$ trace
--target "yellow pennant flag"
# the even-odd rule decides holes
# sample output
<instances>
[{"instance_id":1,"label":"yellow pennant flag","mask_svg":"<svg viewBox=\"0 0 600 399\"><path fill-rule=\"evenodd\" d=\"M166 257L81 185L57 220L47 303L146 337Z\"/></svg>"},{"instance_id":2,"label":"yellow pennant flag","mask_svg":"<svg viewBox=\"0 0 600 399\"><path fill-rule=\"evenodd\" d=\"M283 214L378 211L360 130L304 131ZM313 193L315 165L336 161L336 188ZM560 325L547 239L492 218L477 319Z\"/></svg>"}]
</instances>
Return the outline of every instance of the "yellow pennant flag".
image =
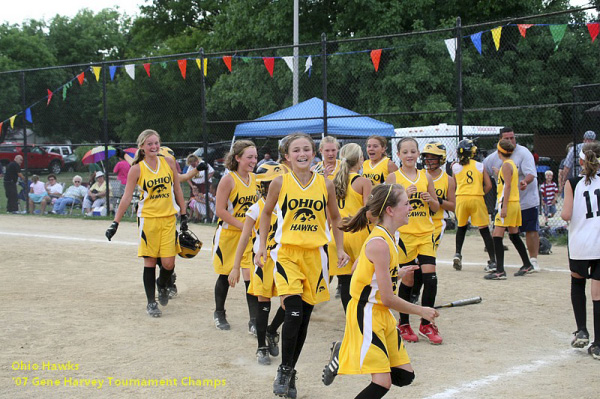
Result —
<instances>
[{"instance_id":1,"label":"yellow pennant flag","mask_svg":"<svg viewBox=\"0 0 600 399\"><path fill-rule=\"evenodd\" d=\"M14 128L14 122L15 120L17 115L13 115L10 119L10 122L11 128Z\"/></svg>"},{"instance_id":2,"label":"yellow pennant flag","mask_svg":"<svg viewBox=\"0 0 600 399\"><path fill-rule=\"evenodd\" d=\"M498 27L491 30L491 31L495 45L497 51L499 50L500 42L502 27Z\"/></svg>"},{"instance_id":3,"label":"yellow pennant flag","mask_svg":"<svg viewBox=\"0 0 600 399\"><path fill-rule=\"evenodd\" d=\"M92 67L93 71L93 72L96 78L97 82L99 81L100 71L101 73L101 67L95 66Z\"/></svg>"},{"instance_id":4,"label":"yellow pennant flag","mask_svg":"<svg viewBox=\"0 0 600 399\"><path fill-rule=\"evenodd\" d=\"M208 60L206 57L203 61L204 65L204 69L203 67L204 72L204 76L207 76L207 64ZM201 61L201 60L197 58L196 61L196 63L199 69L202 70Z\"/></svg>"}]
</instances>

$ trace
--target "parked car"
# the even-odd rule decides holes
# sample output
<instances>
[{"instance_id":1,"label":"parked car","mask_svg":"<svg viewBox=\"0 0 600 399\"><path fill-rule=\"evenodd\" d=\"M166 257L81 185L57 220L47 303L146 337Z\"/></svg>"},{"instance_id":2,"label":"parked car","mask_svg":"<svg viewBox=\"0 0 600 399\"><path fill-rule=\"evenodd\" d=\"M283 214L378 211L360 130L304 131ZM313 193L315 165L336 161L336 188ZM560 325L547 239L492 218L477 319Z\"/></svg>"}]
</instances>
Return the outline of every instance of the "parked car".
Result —
<instances>
[{"instance_id":1,"label":"parked car","mask_svg":"<svg viewBox=\"0 0 600 399\"><path fill-rule=\"evenodd\" d=\"M57 145L44 145L43 148L50 153L58 154L62 156L65 164L65 170L72 172L76 170L78 159L77 155L73 151L71 146L69 145L55 144Z\"/></svg>"},{"instance_id":2,"label":"parked car","mask_svg":"<svg viewBox=\"0 0 600 399\"><path fill-rule=\"evenodd\" d=\"M22 155L25 160L25 153L27 153L27 165L30 170L47 170L52 173L59 174L64 170L65 164L62 155L47 152L45 149L39 146L28 146L27 151L24 151L22 144L16 143L3 143L0 147L0 162L4 168L18 155Z\"/></svg>"}]
</instances>

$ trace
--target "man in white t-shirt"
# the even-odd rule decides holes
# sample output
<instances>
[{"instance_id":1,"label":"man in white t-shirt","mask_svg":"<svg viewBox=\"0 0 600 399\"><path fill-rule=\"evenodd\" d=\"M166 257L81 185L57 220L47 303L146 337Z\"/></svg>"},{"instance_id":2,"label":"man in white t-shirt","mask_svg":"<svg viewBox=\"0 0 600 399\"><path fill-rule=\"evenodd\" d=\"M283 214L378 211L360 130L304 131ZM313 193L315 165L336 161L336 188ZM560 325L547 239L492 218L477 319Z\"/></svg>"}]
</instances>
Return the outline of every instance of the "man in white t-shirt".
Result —
<instances>
[{"instance_id":1,"label":"man in white t-shirt","mask_svg":"<svg viewBox=\"0 0 600 399\"><path fill-rule=\"evenodd\" d=\"M57 182L57 178L54 174L50 174L47 179L49 179L45 185L47 195L42 199L40 206L40 210L41 214L45 214L45 209L48 204L54 204L55 201L62 196L63 190L63 185Z\"/></svg>"},{"instance_id":2,"label":"man in white t-shirt","mask_svg":"<svg viewBox=\"0 0 600 399\"><path fill-rule=\"evenodd\" d=\"M537 171L533 155L527 148L516 143L515 133L513 129L509 127L503 127L500 131L499 139L507 139L516 146L511 158L518 168L520 202L522 218L521 232L525 232L526 236L526 242L531 262L534 267L534 271L539 271L539 266L537 261L537 257L539 250L539 205L540 201L537 180ZM490 176L494 176L497 179L498 172L502 165L502 161L498 156L496 150L484 159L484 166Z\"/></svg>"}]
</instances>

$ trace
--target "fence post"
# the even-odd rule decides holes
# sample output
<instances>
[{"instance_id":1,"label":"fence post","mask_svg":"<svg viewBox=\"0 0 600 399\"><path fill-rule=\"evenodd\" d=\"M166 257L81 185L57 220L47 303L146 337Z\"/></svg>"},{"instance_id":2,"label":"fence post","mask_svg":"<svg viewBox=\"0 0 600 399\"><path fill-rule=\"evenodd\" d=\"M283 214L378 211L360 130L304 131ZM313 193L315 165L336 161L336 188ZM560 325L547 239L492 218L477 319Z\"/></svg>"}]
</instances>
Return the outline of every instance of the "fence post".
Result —
<instances>
[{"instance_id":1,"label":"fence post","mask_svg":"<svg viewBox=\"0 0 600 399\"><path fill-rule=\"evenodd\" d=\"M573 172L573 176L578 176L578 172L577 169L579 165L578 158L579 160L578 152L576 151L577 145L577 124L578 126L577 119L578 115L577 108L577 104L578 100L577 95L577 87L574 86L572 89L573 100L574 106L573 104L572 117L572 131L573 145L572 149L573 153L573 161L572 165L564 165L569 167ZM566 184L567 177L565 175L563 180Z\"/></svg>"},{"instance_id":2,"label":"fence post","mask_svg":"<svg viewBox=\"0 0 600 399\"><path fill-rule=\"evenodd\" d=\"M456 25L456 57L457 79L457 115L458 135L459 141L463 139L463 92L462 69L462 51L461 47L462 37L462 31L461 18L457 16Z\"/></svg>"},{"instance_id":3,"label":"fence post","mask_svg":"<svg viewBox=\"0 0 600 399\"><path fill-rule=\"evenodd\" d=\"M103 71L102 77L103 79L102 86L103 94L102 92L103 108L103 132L105 148L105 161L107 165L104 172L106 176L105 178L106 184L106 193L105 200L107 212L107 216L110 216L110 180L108 162L108 130L107 107L106 69L107 70L106 64L103 63L102 71Z\"/></svg>"},{"instance_id":4,"label":"fence post","mask_svg":"<svg viewBox=\"0 0 600 399\"><path fill-rule=\"evenodd\" d=\"M23 116L22 120L23 134L23 144L24 164L24 168L25 192L27 193L29 192L28 177L28 157L29 151L27 139L26 122L26 96L25 89L26 85L25 72L23 71L21 72L22 80L21 78L22 88L22 108ZM28 201L26 199L26 212L29 213Z\"/></svg>"},{"instance_id":5,"label":"fence post","mask_svg":"<svg viewBox=\"0 0 600 399\"><path fill-rule=\"evenodd\" d=\"M327 94L327 43L326 34L322 33L321 37L322 47L322 56L323 70L322 74L323 106L323 137L328 135L327 127L328 123L327 118L327 105L328 101Z\"/></svg>"},{"instance_id":6,"label":"fence post","mask_svg":"<svg viewBox=\"0 0 600 399\"><path fill-rule=\"evenodd\" d=\"M200 90L201 98L201 133L204 143L204 162L208 167L208 134L206 126L207 119L206 112L206 95L204 61L205 57L203 47L200 51L201 79L201 86ZM209 197L210 187L208 176L208 168L204 172L205 197L206 221L209 221L210 205L210 201ZM212 218L215 215L211 215Z\"/></svg>"}]
</instances>

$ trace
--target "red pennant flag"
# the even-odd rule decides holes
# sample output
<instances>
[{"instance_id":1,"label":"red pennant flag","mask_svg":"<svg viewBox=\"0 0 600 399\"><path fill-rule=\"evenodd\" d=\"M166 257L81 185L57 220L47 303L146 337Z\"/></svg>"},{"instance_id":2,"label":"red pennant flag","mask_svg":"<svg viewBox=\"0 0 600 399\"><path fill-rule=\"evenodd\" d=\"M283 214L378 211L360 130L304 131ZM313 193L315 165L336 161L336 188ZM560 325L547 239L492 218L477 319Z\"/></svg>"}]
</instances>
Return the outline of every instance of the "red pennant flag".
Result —
<instances>
[{"instance_id":1,"label":"red pennant flag","mask_svg":"<svg viewBox=\"0 0 600 399\"><path fill-rule=\"evenodd\" d=\"M185 59L181 60L178 60L178 65L182 75L183 79L186 79L186 72L187 60Z\"/></svg>"},{"instance_id":2,"label":"red pennant flag","mask_svg":"<svg viewBox=\"0 0 600 399\"><path fill-rule=\"evenodd\" d=\"M589 23L591 24L587 24L587 27L589 32L592 39L592 44L598 35L600 31L600 24L598 23Z\"/></svg>"},{"instance_id":3,"label":"red pennant flag","mask_svg":"<svg viewBox=\"0 0 600 399\"><path fill-rule=\"evenodd\" d=\"M222 58L230 73L231 71L232 73L232 57L230 56L223 56Z\"/></svg>"},{"instance_id":4,"label":"red pennant flag","mask_svg":"<svg viewBox=\"0 0 600 399\"><path fill-rule=\"evenodd\" d=\"M518 28L522 37L526 38L526 33L527 29L528 29L534 25L532 24L518 24Z\"/></svg>"},{"instance_id":5,"label":"red pennant flag","mask_svg":"<svg viewBox=\"0 0 600 399\"><path fill-rule=\"evenodd\" d=\"M273 77L274 63L274 58L272 57L263 57L264 64L269 73L271 77Z\"/></svg>"},{"instance_id":6,"label":"red pennant flag","mask_svg":"<svg viewBox=\"0 0 600 399\"><path fill-rule=\"evenodd\" d=\"M80 86L83 85L84 79L84 72L83 72L78 75L77 74L77 78L80 84Z\"/></svg>"},{"instance_id":7,"label":"red pennant flag","mask_svg":"<svg viewBox=\"0 0 600 399\"><path fill-rule=\"evenodd\" d=\"M0 135L2 130L3 124L5 122L0 122Z\"/></svg>"},{"instance_id":8,"label":"red pennant flag","mask_svg":"<svg viewBox=\"0 0 600 399\"><path fill-rule=\"evenodd\" d=\"M376 49L378 50L372 50L370 54L376 73L378 70L379 64L382 51L381 49Z\"/></svg>"},{"instance_id":9,"label":"red pennant flag","mask_svg":"<svg viewBox=\"0 0 600 399\"><path fill-rule=\"evenodd\" d=\"M150 69L150 65L152 64L148 63L144 63L146 64L143 64L143 66L149 78L151 76Z\"/></svg>"},{"instance_id":10,"label":"red pennant flag","mask_svg":"<svg viewBox=\"0 0 600 399\"><path fill-rule=\"evenodd\" d=\"M48 106L50 102L53 95L52 91L49 89L47 89L48 97L47 102L47 106Z\"/></svg>"}]
</instances>

